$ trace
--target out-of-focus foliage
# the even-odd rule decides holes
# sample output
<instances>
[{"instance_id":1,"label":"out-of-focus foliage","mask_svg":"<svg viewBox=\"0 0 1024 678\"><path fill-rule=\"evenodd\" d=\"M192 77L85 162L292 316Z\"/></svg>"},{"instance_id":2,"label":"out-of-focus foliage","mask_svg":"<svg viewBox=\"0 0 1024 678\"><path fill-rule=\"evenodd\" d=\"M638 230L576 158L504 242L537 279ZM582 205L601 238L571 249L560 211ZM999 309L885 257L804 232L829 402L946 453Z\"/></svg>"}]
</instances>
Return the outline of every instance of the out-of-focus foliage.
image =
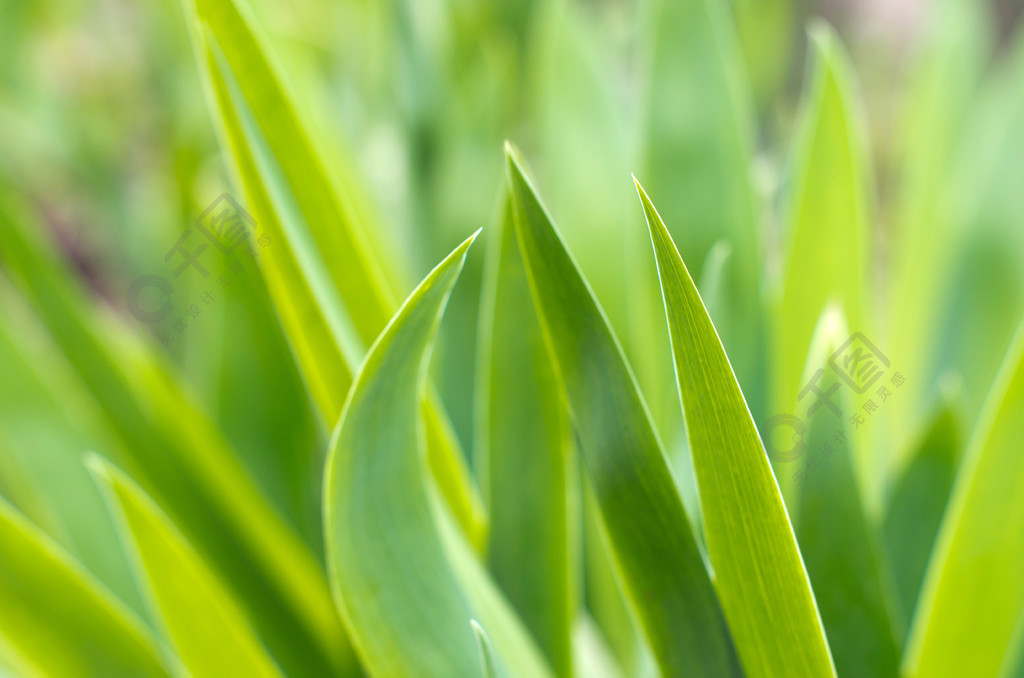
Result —
<instances>
[{"instance_id":1,"label":"out-of-focus foliage","mask_svg":"<svg viewBox=\"0 0 1024 678\"><path fill-rule=\"evenodd\" d=\"M1019 0L816 1L772 0L386 0L188 0L150 4L113 0L0 0L0 676L259 675L334 676L1019 676L1024 672L1024 470L1021 453L1024 287L1024 28ZM642 178L659 210L642 190L638 206L630 172Z\"/></svg>"}]
</instances>

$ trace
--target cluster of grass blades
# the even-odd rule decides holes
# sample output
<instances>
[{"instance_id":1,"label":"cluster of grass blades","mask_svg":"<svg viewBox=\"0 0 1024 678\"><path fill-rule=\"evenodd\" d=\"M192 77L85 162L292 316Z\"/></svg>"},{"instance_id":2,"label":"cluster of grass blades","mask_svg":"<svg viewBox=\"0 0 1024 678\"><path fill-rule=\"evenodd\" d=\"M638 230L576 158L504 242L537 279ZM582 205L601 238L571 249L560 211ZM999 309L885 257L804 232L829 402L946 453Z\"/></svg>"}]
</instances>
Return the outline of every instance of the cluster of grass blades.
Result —
<instances>
[{"instance_id":1,"label":"cluster of grass blades","mask_svg":"<svg viewBox=\"0 0 1024 678\"><path fill-rule=\"evenodd\" d=\"M712 240L697 283L684 260L687 223L665 223L655 204L672 184L660 175L650 197L635 177L637 229L648 244L642 264L655 276L663 307L649 323L651 356L636 356L636 336L621 337L541 198L519 151L507 142L495 221L454 248L400 304L392 266L375 246L358 199L327 162L248 6L235 0L186 0L186 15L210 110L238 191L269 243L258 259L258 289L270 302L307 401L298 406L329 435L308 493L317 516L312 538L251 473L234 441L158 347L90 297L24 201L5 196L0 208L0 619L0 677L225 676L529 678L869 676L1017 678L1024 671L1024 328L1018 330L975 417L964 422L952 396L944 397L897 467L885 452L898 438L820 409L807 417L802 443L815 452L789 464L768 455L758 424L766 412L792 410L810 378L846 414L863 407L824 366L854 331L869 325L871 200L852 70L837 38L823 23L812 27L810 71L782 202L785 237L773 283L762 292L762 264L742 102L727 62L690 75L716 84L716 165L738 205ZM464 453L431 375L431 358L446 310L477 238L486 240L476 363L474 455ZM696 2L678 20L716 50L728 41L714 3ZM671 144L693 141L668 138L650 160L650 173L670 172ZM923 220L921 201L903 207ZM917 276L927 267L903 262Z\"/></svg>"}]
</instances>

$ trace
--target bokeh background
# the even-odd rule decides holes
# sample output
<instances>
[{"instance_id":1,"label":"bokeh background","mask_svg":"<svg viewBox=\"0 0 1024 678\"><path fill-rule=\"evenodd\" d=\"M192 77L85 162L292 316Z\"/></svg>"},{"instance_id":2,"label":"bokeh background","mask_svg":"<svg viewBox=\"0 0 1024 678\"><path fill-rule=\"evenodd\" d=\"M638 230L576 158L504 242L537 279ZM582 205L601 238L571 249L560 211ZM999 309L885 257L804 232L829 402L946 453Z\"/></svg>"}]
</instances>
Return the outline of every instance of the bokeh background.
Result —
<instances>
[{"instance_id":1,"label":"bokeh background","mask_svg":"<svg viewBox=\"0 0 1024 678\"><path fill-rule=\"evenodd\" d=\"M809 62L807 25L822 18L834 27L852 62L864 151L871 241L865 332L907 376L906 395L880 429L887 465L897 469L940 399L952 399L967 434L1024 311L1024 2L958 0L741 0L710 2L723 19L717 47L693 29L700 3L605 0L293 0L251 0L252 11L271 41L331 170L346 187L400 297L469 233L495 222L503 168L502 141L513 138L528 159L548 206L617 331L668 446L678 447L680 420L650 245L629 173L639 176L667 221L695 280L729 255L731 276L753 276L764 300L775 290L785 234L779 228ZM175 341L129 313L126 294L138 276L166 270L165 255L212 201L225 192L236 195L215 137L181 6L171 0L0 0L0 174L3 190L32 212L92 295L128 331L151 335L226 433L263 489L315 547L320 550L319 485L327 433L318 426L257 272L225 261L210 265L234 278ZM0 284L0 491L95 570L124 566L95 540L82 538L103 506L83 489L89 478L66 469L66 450L102 447L103 437L55 405L81 386L34 312L5 277ZM484 247L475 249L451 303L434 367L436 383L466 451L474 449L474 375ZM769 339L757 323L736 325L765 311L725 284L725 313L713 310L758 424L773 413L765 374ZM193 274L176 279L174 294L185 305L200 298L209 282ZM756 217L757 243L720 241L751 210ZM740 102L736 120L723 110L726 101ZM752 191L731 180L738 167Z\"/></svg>"}]
</instances>

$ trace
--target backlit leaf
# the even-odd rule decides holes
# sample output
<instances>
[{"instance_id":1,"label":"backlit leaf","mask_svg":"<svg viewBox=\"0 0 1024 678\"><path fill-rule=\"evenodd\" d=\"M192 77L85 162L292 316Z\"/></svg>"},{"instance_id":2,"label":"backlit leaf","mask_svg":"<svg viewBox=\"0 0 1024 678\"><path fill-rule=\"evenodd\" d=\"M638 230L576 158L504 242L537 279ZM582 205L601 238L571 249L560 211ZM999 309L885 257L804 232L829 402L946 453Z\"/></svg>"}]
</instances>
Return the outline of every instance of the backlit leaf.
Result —
<instances>
[{"instance_id":1,"label":"backlit leaf","mask_svg":"<svg viewBox=\"0 0 1024 678\"><path fill-rule=\"evenodd\" d=\"M479 445L477 462L488 499L490 526L487 554L488 566L499 586L537 639L559 676L572 676L570 635L573 624L576 593L570 573L570 551L578 541L570 537L569 472L572 461L569 424L532 301L516 239L511 203L506 199L488 251L488 277L482 313L478 405Z\"/></svg>"},{"instance_id":2,"label":"backlit leaf","mask_svg":"<svg viewBox=\"0 0 1024 678\"><path fill-rule=\"evenodd\" d=\"M834 675L830 654L812 591L782 497L757 430L717 333L666 227L642 188L637 184L656 255L673 350L679 388L700 494L708 554L716 575L715 585L746 673L751 676L798 675L817 676Z\"/></svg>"},{"instance_id":3,"label":"backlit leaf","mask_svg":"<svg viewBox=\"0 0 1024 678\"><path fill-rule=\"evenodd\" d=\"M133 551L137 571L151 602L153 616L158 619L186 669L196 678L212 678L230 675L242 675L263 678L278 678L282 675L266 653L237 604L222 584L158 507L132 480L96 455L88 457L87 465L107 492L112 511L118 515L126 548Z\"/></svg>"},{"instance_id":4,"label":"backlit leaf","mask_svg":"<svg viewBox=\"0 0 1024 678\"><path fill-rule=\"evenodd\" d=\"M108 676L112 678L173 675L164 666L155 640L136 617L90 574L4 500L0 499L0 623L0 656L26 676Z\"/></svg>"},{"instance_id":5,"label":"backlit leaf","mask_svg":"<svg viewBox=\"0 0 1024 678\"><path fill-rule=\"evenodd\" d=\"M480 658L469 620L475 619L489 630L497 664L509 675L540 678L551 674L538 650L471 552L441 504L426 469L419 415L427 361L443 311L474 235L459 246L415 290L371 349L358 374L331 443L324 490L326 540L333 592L356 650L371 675L390 678L411 678L480 675Z\"/></svg>"},{"instance_id":6,"label":"backlit leaf","mask_svg":"<svg viewBox=\"0 0 1024 678\"><path fill-rule=\"evenodd\" d=\"M804 449L798 471L793 523L839 676L872 677L898 674L900 644L894 620L899 610L893 598L895 585L887 561L883 558L881 531L866 513L861 480L855 462L857 445L865 439L860 430L870 425L871 413L865 413L833 370L822 368L850 334L839 311L829 307L819 321L803 375L805 383L811 380L824 394L805 419Z\"/></svg>"},{"instance_id":7,"label":"backlit leaf","mask_svg":"<svg viewBox=\"0 0 1024 678\"><path fill-rule=\"evenodd\" d=\"M572 418L584 462L627 599L663 673L673 675L688 671L695 675L726 676L738 673L738 664L717 597L691 529L661 445L631 371L603 313L522 170L516 152L507 145L507 172L518 240L539 317Z\"/></svg>"},{"instance_id":8,"label":"backlit leaf","mask_svg":"<svg viewBox=\"0 0 1024 678\"><path fill-rule=\"evenodd\" d=\"M1024 606L1024 533L1024 457L1021 453L1024 425L1024 329L1019 329L996 379L968 445L930 559L912 624L903 666L903 673L913 677L994 675L1016 650L1015 634Z\"/></svg>"},{"instance_id":9,"label":"backlit leaf","mask_svg":"<svg viewBox=\"0 0 1024 678\"><path fill-rule=\"evenodd\" d=\"M330 428L337 420L355 369L395 309L395 299L348 197L332 178L266 41L245 4L229 0L185 0L198 61L209 87L211 110L238 181L245 193L259 229L269 235L271 245L261 252L261 270L299 366L324 425ZM429 405L431 467L453 512L473 542L479 545L487 528L482 506L457 443L435 398Z\"/></svg>"},{"instance_id":10,"label":"backlit leaf","mask_svg":"<svg viewBox=\"0 0 1024 678\"><path fill-rule=\"evenodd\" d=\"M782 235L784 256L780 295L774 316L774 388L773 407L779 412L790 412L797 399L803 367L818 317L829 302L837 305L853 329L866 332L862 297L869 246L869 229L867 165L863 157L863 134L858 115L851 67L835 33L824 23L815 23L809 31L813 65L806 82L802 112L790 161L790 185L787 191ZM878 483L869 483L868 490L878 490Z\"/></svg>"},{"instance_id":11,"label":"backlit leaf","mask_svg":"<svg viewBox=\"0 0 1024 678\"><path fill-rule=\"evenodd\" d=\"M907 465L897 477L888 499L884 521L885 542L894 574L901 610L902 626L901 633L905 635L918 598L927 565L952 488L963 443L959 425L950 402L944 399L940 407L929 422L924 434L911 453Z\"/></svg>"},{"instance_id":12,"label":"backlit leaf","mask_svg":"<svg viewBox=\"0 0 1024 678\"><path fill-rule=\"evenodd\" d=\"M0 212L0 251L5 265L101 408L106 421L120 438L124 466L160 504L207 562L212 564L232 589L274 656L296 675L323 676L352 670L353 660L336 613L331 604L326 578L312 553L262 495L218 429L160 355L127 331L118 320L94 306L21 211L12 206Z\"/></svg>"}]
</instances>

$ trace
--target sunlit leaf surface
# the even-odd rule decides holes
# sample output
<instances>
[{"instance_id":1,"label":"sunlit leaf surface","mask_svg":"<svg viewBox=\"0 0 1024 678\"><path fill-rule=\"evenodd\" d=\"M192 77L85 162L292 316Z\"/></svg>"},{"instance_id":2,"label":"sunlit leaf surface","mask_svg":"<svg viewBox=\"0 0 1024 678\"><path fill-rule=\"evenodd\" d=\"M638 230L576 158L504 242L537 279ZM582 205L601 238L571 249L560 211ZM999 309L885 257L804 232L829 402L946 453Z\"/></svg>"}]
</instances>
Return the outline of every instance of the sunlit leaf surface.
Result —
<instances>
[{"instance_id":1,"label":"sunlit leaf surface","mask_svg":"<svg viewBox=\"0 0 1024 678\"><path fill-rule=\"evenodd\" d=\"M626 596L663 673L673 675L687 670L701 675L729 676L739 671L732 643L715 593L659 441L631 371L602 312L521 168L516 151L507 145L507 171L518 239L536 307L573 420L583 459Z\"/></svg>"},{"instance_id":2,"label":"sunlit leaf surface","mask_svg":"<svg viewBox=\"0 0 1024 678\"><path fill-rule=\"evenodd\" d=\"M551 674L530 638L451 523L426 472L419 417L425 369L441 315L475 235L464 242L428 276L412 294L371 349L358 374L332 441L325 481L325 526L330 572L335 599L358 654L371 675L385 677L474 676L480 673L480 657L470 622L475 619L489 631L498 664L514 676L546 676Z\"/></svg>"},{"instance_id":3,"label":"sunlit leaf surface","mask_svg":"<svg viewBox=\"0 0 1024 678\"><path fill-rule=\"evenodd\" d=\"M834 671L819 614L782 497L757 430L720 341L695 286L663 222L638 182L637 188L649 226L661 280L681 399L701 497L708 554L716 575L715 585L746 674L760 676L786 675L787 670L810 676L832 675Z\"/></svg>"},{"instance_id":4,"label":"sunlit leaf surface","mask_svg":"<svg viewBox=\"0 0 1024 678\"><path fill-rule=\"evenodd\" d=\"M489 280L483 315L478 401L479 431L478 461L487 493L490 522L487 563L497 582L531 630L559 676L572 676L571 633L577 600L570 558L577 541L570 536L570 466L575 458L571 451L568 419L533 305L517 242L511 202L506 200L488 252Z\"/></svg>"},{"instance_id":5,"label":"sunlit leaf surface","mask_svg":"<svg viewBox=\"0 0 1024 678\"><path fill-rule=\"evenodd\" d=\"M161 657L156 640L134 615L92 576L4 500L0 499L0 598L2 613L1 645L19 673L29 676L56 676L165 677L173 675Z\"/></svg>"},{"instance_id":6,"label":"sunlit leaf surface","mask_svg":"<svg viewBox=\"0 0 1024 678\"><path fill-rule=\"evenodd\" d=\"M1024 605L1024 528L1024 456L1020 454L1024 430L1024 330L1019 330L1006 356L969 443L937 536L915 613L903 665L904 674L917 677L934 676L996 675L1002 665L1016 653L1017 628Z\"/></svg>"}]
</instances>

